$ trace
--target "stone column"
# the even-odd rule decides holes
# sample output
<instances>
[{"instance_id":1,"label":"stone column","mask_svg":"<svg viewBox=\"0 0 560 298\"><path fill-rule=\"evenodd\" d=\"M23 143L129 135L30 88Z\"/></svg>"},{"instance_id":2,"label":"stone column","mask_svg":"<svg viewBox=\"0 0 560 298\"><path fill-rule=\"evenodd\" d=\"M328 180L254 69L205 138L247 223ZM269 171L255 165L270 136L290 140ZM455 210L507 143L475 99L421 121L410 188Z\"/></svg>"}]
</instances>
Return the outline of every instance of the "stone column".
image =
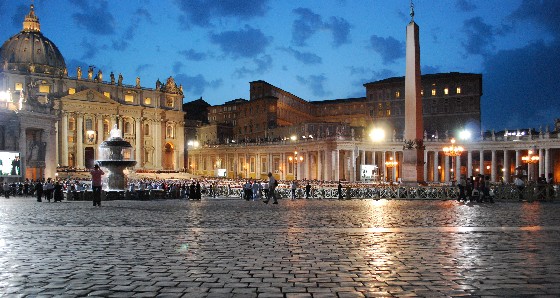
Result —
<instances>
[{"instance_id":1,"label":"stone column","mask_svg":"<svg viewBox=\"0 0 560 298\"><path fill-rule=\"evenodd\" d=\"M510 171L510 166L509 153L507 149L505 149L504 152L503 156L504 160L503 164L504 168L503 175L503 179L504 183L508 183L511 181L510 176L511 176Z\"/></svg>"},{"instance_id":2,"label":"stone column","mask_svg":"<svg viewBox=\"0 0 560 298\"><path fill-rule=\"evenodd\" d=\"M446 155L444 158L444 180L445 182L449 182L450 180L450 160L449 156Z\"/></svg>"},{"instance_id":3,"label":"stone column","mask_svg":"<svg viewBox=\"0 0 560 298\"><path fill-rule=\"evenodd\" d=\"M539 177L544 174L546 178L546 175L544 171L544 149L539 149L539 164L538 162L539 168L538 166L539 172Z\"/></svg>"},{"instance_id":4,"label":"stone column","mask_svg":"<svg viewBox=\"0 0 560 298\"><path fill-rule=\"evenodd\" d=\"M423 167L424 177L426 181L428 177L428 151L426 150L424 150L424 163Z\"/></svg>"},{"instance_id":5,"label":"stone column","mask_svg":"<svg viewBox=\"0 0 560 298\"><path fill-rule=\"evenodd\" d=\"M520 165L521 159L520 154L521 156L520 150L516 150L515 153L515 163L516 171L517 173L517 169Z\"/></svg>"},{"instance_id":6,"label":"stone column","mask_svg":"<svg viewBox=\"0 0 560 298\"><path fill-rule=\"evenodd\" d=\"M319 150L318 152L317 150L317 179L320 180L324 180L323 171L323 164L322 160L324 152L323 150Z\"/></svg>"},{"instance_id":7,"label":"stone column","mask_svg":"<svg viewBox=\"0 0 560 298\"><path fill-rule=\"evenodd\" d=\"M496 150L492 150L491 153L491 182L496 182L497 180L497 157Z\"/></svg>"},{"instance_id":8,"label":"stone column","mask_svg":"<svg viewBox=\"0 0 560 298\"><path fill-rule=\"evenodd\" d=\"M78 113L76 119L77 124L76 131L77 129L76 148L76 167L79 168L84 168L84 159L83 138L83 114L79 113Z\"/></svg>"},{"instance_id":9,"label":"stone column","mask_svg":"<svg viewBox=\"0 0 560 298\"><path fill-rule=\"evenodd\" d=\"M176 139L177 140L176 144L175 144L178 151L177 152L177 166L176 170L180 170L187 167L184 163L185 157L184 155L185 153L184 147L186 146L185 137L184 126L185 122L180 122L175 125ZM143 117L142 120L144 119Z\"/></svg>"},{"instance_id":10,"label":"stone column","mask_svg":"<svg viewBox=\"0 0 560 298\"><path fill-rule=\"evenodd\" d=\"M35 178L30 176L28 177L26 171L27 163L26 165L27 157L27 150L28 148L27 145L26 128L20 121L20 129L18 142L18 146L20 154L20 171L22 175L22 177L26 178ZM44 178L42 177L35 177L38 178Z\"/></svg>"},{"instance_id":11,"label":"stone column","mask_svg":"<svg viewBox=\"0 0 560 298\"><path fill-rule=\"evenodd\" d=\"M386 164L387 156L386 151L383 151L382 153L382 157L381 164L383 171L384 181L388 181L388 172L385 162Z\"/></svg>"},{"instance_id":12,"label":"stone column","mask_svg":"<svg viewBox=\"0 0 560 298\"><path fill-rule=\"evenodd\" d=\"M396 182L397 182L397 169L401 164L401 162L399 162L395 167L394 165L391 169L392 173L392 180ZM392 151L392 157L394 162L396 162L397 161L396 152L397 151ZM398 177L401 178L402 181L402 177Z\"/></svg>"},{"instance_id":13,"label":"stone column","mask_svg":"<svg viewBox=\"0 0 560 298\"><path fill-rule=\"evenodd\" d=\"M60 126L61 130L60 140L61 148L60 156L60 160L59 162L61 166L68 166L68 146L69 148L68 139L68 114L63 112L62 118Z\"/></svg>"},{"instance_id":14,"label":"stone column","mask_svg":"<svg viewBox=\"0 0 560 298\"><path fill-rule=\"evenodd\" d=\"M97 120L97 144L96 153L97 151L96 159L98 159L100 158L98 149L102 142L106 140L105 139L103 124L103 115L98 114L97 116L96 114Z\"/></svg>"},{"instance_id":15,"label":"stone column","mask_svg":"<svg viewBox=\"0 0 560 298\"><path fill-rule=\"evenodd\" d=\"M46 178L56 178L56 150L54 141L56 133L55 129L55 122L49 123L49 127L45 129L42 135L42 142L46 143L45 154L45 174ZM83 155L83 150L82 153Z\"/></svg>"},{"instance_id":16,"label":"stone column","mask_svg":"<svg viewBox=\"0 0 560 298\"><path fill-rule=\"evenodd\" d=\"M162 147L164 140L162 137L162 129L161 120L159 119L155 119L154 122L154 158L153 163L155 168L157 169L161 169L162 167Z\"/></svg>"},{"instance_id":17,"label":"stone column","mask_svg":"<svg viewBox=\"0 0 560 298\"><path fill-rule=\"evenodd\" d=\"M143 149L142 142L142 118L140 117L136 117L138 118L134 118L135 122L135 150L135 159L137 162L135 167L137 168L141 168L143 164L142 159L142 147Z\"/></svg>"},{"instance_id":18,"label":"stone column","mask_svg":"<svg viewBox=\"0 0 560 298\"><path fill-rule=\"evenodd\" d=\"M484 161L484 150L481 149L480 152L480 156L479 161L480 159L479 166L479 173L483 175L485 174Z\"/></svg>"},{"instance_id":19,"label":"stone column","mask_svg":"<svg viewBox=\"0 0 560 298\"><path fill-rule=\"evenodd\" d=\"M550 155L550 150L549 148L545 148L544 165L544 169L547 180L548 180L548 174L552 172L550 168L550 164L551 160Z\"/></svg>"},{"instance_id":20,"label":"stone column","mask_svg":"<svg viewBox=\"0 0 560 298\"><path fill-rule=\"evenodd\" d=\"M473 163L472 155L472 151L468 150L470 151L467 151L467 178L469 178L474 175L473 174L472 167L473 169L472 161Z\"/></svg>"},{"instance_id":21,"label":"stone column","mask_svg":"<svg viewBox=\"0 0 560 298\"><path fill-rule=\"evenodd\" d=\"M434 167L433 165L434 177L433 182L438 182L440 181L439 170L439 153L438 151L434 151Z\"/></svg>"},{"instance_id":22,"label":"stone column","mask_svg":"<svg viewBox=\"0 0 560 298\"><path fill-rule=\"evenodd\" d=\"M455 169L454 176L456 181L460 181L459 180L461 176L461 157L460 155L456 157L455 158Z\"/></svg>"},{"instance_id":23,"label":"stone column","mask_svg":"<svg viewBox=\"0 0 560 298\"><path fill-rule=\"evenodd\" d=\"M335 181L339 181L340 179L340 165L339 161L340 157L340 151L339 149L335 149L334 151L333 149L333 176Z\"/></svg>"}]
</instances>

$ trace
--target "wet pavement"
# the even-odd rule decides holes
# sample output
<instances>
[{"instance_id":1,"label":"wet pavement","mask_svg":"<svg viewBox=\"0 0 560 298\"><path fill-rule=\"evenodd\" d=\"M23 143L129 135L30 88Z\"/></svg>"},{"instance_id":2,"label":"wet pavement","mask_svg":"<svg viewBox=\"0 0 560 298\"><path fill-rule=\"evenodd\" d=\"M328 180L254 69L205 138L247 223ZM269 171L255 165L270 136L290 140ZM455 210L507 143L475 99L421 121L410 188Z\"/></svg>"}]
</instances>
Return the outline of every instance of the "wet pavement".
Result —
<instances>
[{"instance_id":1,"label":"wet pavement","mask_svg":"<svg viewBox=\"0 0 560 298\"><path fill-rule=\"evenodd\" d=\"M235 199L204 199L200 201L171 200L153 201L106 201L101 208L93 207L91 202L38 203L31 198L0 198L0 297L7 297L295 297L401 297L405 296L436 297L443 296L560 297L560 203L542 203L498 202L494 204L467 204L450 201L353 200L281 200L279 206Z\"/></svg>"}]
</instances>

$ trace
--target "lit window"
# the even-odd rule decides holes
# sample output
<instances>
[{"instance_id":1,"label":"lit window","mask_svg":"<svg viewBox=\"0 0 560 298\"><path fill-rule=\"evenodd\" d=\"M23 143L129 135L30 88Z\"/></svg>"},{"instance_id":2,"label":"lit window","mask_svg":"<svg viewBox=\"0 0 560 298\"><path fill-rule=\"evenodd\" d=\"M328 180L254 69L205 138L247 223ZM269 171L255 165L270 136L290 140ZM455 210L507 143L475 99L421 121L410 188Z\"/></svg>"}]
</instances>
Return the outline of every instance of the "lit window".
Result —
<instances>
[{"instance_id":1,"label":"lit window","mask_svg":"<svg viewBox=\"0 0 560 298\"><path fill-rule=\"evenodd\" d=\"M125 98L125 102L134 102L134 96L129 94L128 94L123 98Z\"/></svg>"},{"instance_id":2,"label":"lit window","mask_svg":"<svg viewBox=\"0 0 560 298\"><path fill-rule=\"evenodd\" d=\"M49 93L50 91L50 86L48 85L40 85L39 88L39 92L42 93Z\"/></svg>"},{"instance_id":3,"label":"lit window","mask_svg":"<svg viewBox=\"0 0 560 298\"><path fill-rule=\"evenodd\" d=\"M436 89L432 89L432 96L435 96L436 94Z\"/></svg>"},{"instance_id":4,"label":"lit window","mask_svg":"<svg viewBox=\"0 0 560 298\"><path fill-rule=\"evenodd\" d=\"M146 97L144 100L144 104L146 105L150 105L151 103L151 98L150 97Z\"/></svg>"},{"instance_id":5,"label":"lit window","mask_svg":"<svg viewBox=\"0 0 560 298\"><path fill-rule=\"evenodd\" d=\"M103 92L104 96L108 98L111 98L110 92Z\"/></svg>"},{"instance_id":6,"label":"lit window","mask_svg":"<svg viewBox=\"0 0 560 298\"><path fill-rule=\"evenodd\" d=\"M166 106L169 107L174 107L174 102L173 98L169 97L166 100Z\"/></svg>"},{"instance_id":7,"label":"lit window","mask_svg":"<svg viewBox=\"0 0 560 298\"><path fill-rule=\"evenodd\" d=\"M70 88L69 87L68 92L69 95L74 94L76 93L76 89L74 88Z\"/></svg>"},{"instance_id":8,"label":"lit window","mask_svg":"<svg viewBox=\"0 0 560 298\"><path fill-rule=\"evenodd\" d=\"M19 91L23 90L23 84L21 83L15 83L15 91Z\"/></svg>"},{"instance_id":9,"label":"lit window","mask_svg":"<svg viewBox=\"0 0 560 298\"><path fill-rule=\"evenodd\" d=\"M109 122L108 120L104 120L103 123L103 131L105 135L109 133Z\"/></svg>"},{"instance_id":10,"label":"lit window","mask_svg":"<svg viewBox=\"0 0 560 298\"><path fill-rule=\"evenodd\" d=\"M461 94L461 87L457 87L456 89L456 93L459 94Z\"/></svg>"},{"instance_id":11,"label":"lit window","mask_svg":"<svg viewBox=\"0 0 560 298\"><path fill-rule=\"evenodd\" d=\"M448 88L444 88L444 94L447 95L449 94L449 89Z\"/></svg>"},{"instance_id":12,"label":"lit window","mask_svg":"<svg viewBox=\"0 0 560 298\"><path fill-rule=\"evenodd\" d=\"M424 94L424 90L422 88L421 93L422 97Z\"/></svg>"},{"instance_id":13,"label":"lit window","mask_svg":"<svg viewBox=\"0 0 560 298\"><path fill-rule=\"evenodd\" d=\"M395 93L395 97L398 98L400 97L400 91L396 91Z\"/></svg>"}]
</instances>

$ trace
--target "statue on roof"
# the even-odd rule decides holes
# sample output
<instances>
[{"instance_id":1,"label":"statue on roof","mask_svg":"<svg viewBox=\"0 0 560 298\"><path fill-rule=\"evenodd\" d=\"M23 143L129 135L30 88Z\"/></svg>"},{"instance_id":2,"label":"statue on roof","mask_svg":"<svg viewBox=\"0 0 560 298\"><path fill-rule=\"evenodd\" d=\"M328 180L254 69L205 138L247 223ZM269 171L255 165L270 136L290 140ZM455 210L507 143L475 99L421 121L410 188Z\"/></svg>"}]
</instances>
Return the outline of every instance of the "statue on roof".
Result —
<instances>
[{"instance_id":1,"label":"statue on roof","mask_svg":"<svg viewBox=\"0 0 560 298\"><path fill-rule=\"evenodd\" d=\"M79 81L82 77L82 71L80 66L78 66L77 71L77 78Z\"/></svg>"}]
</instances>

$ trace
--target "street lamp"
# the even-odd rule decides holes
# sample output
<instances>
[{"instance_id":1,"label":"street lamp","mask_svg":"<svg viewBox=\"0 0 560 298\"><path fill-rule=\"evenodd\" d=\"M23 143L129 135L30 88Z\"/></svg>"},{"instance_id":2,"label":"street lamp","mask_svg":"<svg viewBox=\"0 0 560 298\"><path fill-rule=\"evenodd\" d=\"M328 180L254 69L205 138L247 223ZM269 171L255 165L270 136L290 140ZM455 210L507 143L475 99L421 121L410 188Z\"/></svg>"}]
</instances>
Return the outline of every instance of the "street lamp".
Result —
<instances>
[{"instance_id":1,"label":"street lamp","mask_svg":"<svg viewBox=\"0 0 560 298\"><path fill-rule=\"evenodd\" d=\"M297 176L298 164L299 163L303 162L303 156L298 156L298 152L296 151L294 151L294 155L288 157L289 161L293 163L294 165L295 176L295 180L297 180Z\"/></svg>"},{"instance_id":2,"label":"street lamp","mask_svg":"<svg viewBox=\"0 0 560 298\"><path fill-rule=\"evenodd\" d=\"M464 150L465 149L461 146L456 146L455 143L455 139L451 139L451 145L443 148L443 151L446 156L450 156L452 158L451 161L451 181L453 185L455 181L454 170L454 161L455 157L460 156Z\"/></svg>"},{"instance_id":3,"label":"street lamp","mask_svg":"<svg viewBox=\"0 0 560 298\"><path fill-rule=\"evenodd\" d=\"M388 159L390 160L385 162L386 167L389 168L391 175L391 177L389 181L392 182L393 179L392 170L394 168L398 165L398 163L395 159L394 161L392 156Z\"/></svg>"},{"instance_id":4,"label":"street lamp","mask_svg":"<svg viewBox=\"0 0 560 298\"><path fill-rule=\"evenodd\" d=\"M532 164L534 164L538 163L540 158L539 157L538 155L533 155L533 151L532 150L528 150L528 155L524 156L521 158L523 162L528 164L528 175L529 175L528 179L530 182L531 178Z\"/></svg>"}]
</instances>

